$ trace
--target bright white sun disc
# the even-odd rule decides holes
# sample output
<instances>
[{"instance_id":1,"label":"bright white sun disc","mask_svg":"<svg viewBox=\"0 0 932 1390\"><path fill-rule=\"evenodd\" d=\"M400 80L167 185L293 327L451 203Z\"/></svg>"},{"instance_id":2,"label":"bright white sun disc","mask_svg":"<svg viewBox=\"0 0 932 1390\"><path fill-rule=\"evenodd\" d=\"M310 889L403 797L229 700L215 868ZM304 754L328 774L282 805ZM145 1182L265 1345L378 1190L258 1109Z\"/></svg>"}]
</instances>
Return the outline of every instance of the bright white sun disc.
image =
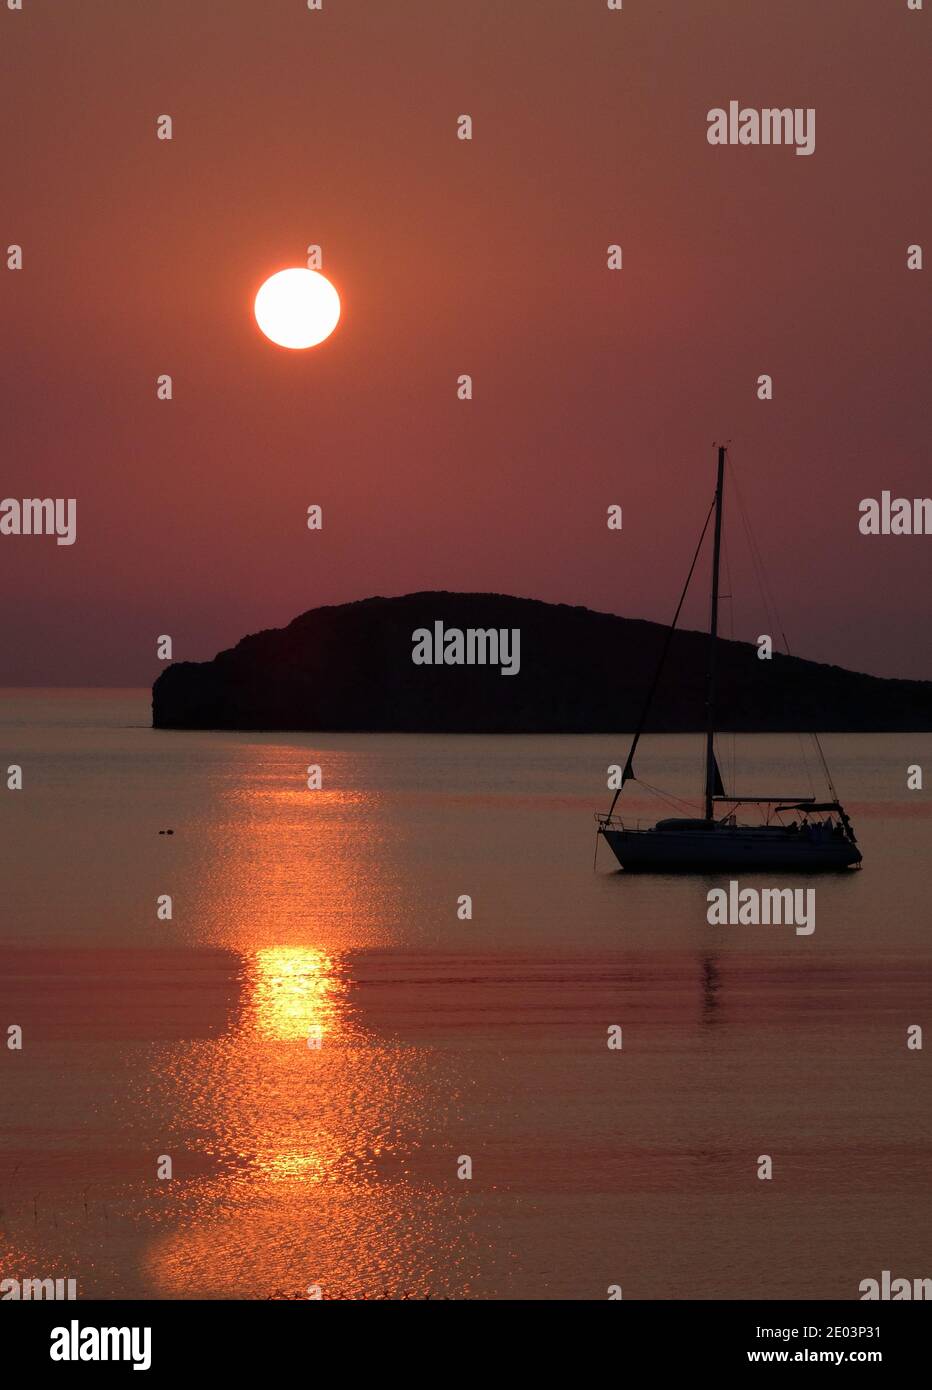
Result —
<instances>
[{"instance_id":1,"label":"bright white sun disc","mask_svg":"<svg viewBox=\"0 0 932 1390\"><path fill-rule=\"evenodd\" d=\"M278 272L265 281L257 293L254 306L255 317L261 330L270 340L283 347L294 349L309 348L325 340L333 331L340 317L341 308L339 296L333 285L321 273L303 268L290 268Z\"/></svg>"}]
</instances>

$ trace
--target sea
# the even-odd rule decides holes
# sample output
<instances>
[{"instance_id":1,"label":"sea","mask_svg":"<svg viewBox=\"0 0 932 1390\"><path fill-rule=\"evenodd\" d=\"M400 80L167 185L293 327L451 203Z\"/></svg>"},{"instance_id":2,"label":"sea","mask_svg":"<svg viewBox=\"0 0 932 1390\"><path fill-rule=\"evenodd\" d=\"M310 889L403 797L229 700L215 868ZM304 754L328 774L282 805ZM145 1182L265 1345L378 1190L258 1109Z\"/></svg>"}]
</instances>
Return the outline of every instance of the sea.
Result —
<instances>
[{"instance_id":1,"label":"sea","mask_svg":"<svg viewBox=\"0 0 932 1390\"><path fill-rule=\"evenodd\" d=\"M811 878L743 876L741 886L815 888L815 931L802 936L790 925L709 925L707 894L729 876L625 875L595 834L594 813L609 809L611 769L625 761L627 737L233 733L152 730L148 690L14 690L0 696L0 1281L73 1277L79 1299L856 1299L865 1278L932 1276L929 1181L932 1165L930 851L932 800L908 769L920 767L932 789L932 735L828 735L823 746L864 855L860 870ZM794 734L719 739L721 771L735 795L825 795L817 756ZM633 819L688 813L701 789L702 739L646 735L618 808Z\"/></svg>"}]
</instances>

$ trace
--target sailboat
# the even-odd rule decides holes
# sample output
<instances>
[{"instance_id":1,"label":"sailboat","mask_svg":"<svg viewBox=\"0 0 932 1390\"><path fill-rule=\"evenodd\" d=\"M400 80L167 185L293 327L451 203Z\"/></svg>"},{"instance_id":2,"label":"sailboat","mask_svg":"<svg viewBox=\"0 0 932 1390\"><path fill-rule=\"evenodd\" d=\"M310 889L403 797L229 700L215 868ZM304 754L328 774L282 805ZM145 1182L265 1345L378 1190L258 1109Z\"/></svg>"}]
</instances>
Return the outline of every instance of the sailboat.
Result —
<instances>
[{"instance_id":1,"label":"sailboat","mask_svg":"<svg viewBox=\"0 0 932 1390\"><path fill-rule=\"evenodd\" d=\"M715 500L710 508L638 727L635 731L621 778L608 813L597 815L597 834L606 840L619 864L627 871L706 872L749 870L824 871L845 869L859 865L862 858L851 822L837 796L818 736L814 735L831 796L822 802L814 796L730 796L726 793L715 754L716 657L718 645L719 590L726 448L719 445ZM626 821L614 811L625 784L635 779L634 757L713 511L714 517L711 605L706 682L706 719L704 813L702 817L671 817L646 828ZM749 805L761 807L763 823L745 825L738 820L739 808Z\"/></svg>"}]
</instances>

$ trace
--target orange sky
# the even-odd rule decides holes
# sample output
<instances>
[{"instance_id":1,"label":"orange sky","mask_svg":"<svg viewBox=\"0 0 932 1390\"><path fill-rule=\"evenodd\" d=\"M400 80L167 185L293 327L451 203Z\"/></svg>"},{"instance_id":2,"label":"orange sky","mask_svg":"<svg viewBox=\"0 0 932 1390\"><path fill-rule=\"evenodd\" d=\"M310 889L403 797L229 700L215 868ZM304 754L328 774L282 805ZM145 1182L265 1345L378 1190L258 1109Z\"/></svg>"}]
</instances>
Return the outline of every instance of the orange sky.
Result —
<instances>
[{"instance_id":1,"label":"orange sky","mask_svg":"<svg viewBox=\"0 0 932 1390\"><path fill-rule=\"evenodd\" d=\"M156 635L172 633L176 658L206 659L250 630L281 625L312 605L425 588L500 590L662 620L670 615L712 489L713 439L730 437L786 628L798 653L882 674L931 676L928 538L862 538L857 505L864 496L929 494L929 273L904 269L909 242L931 251L929 137L932 14L877 0L627 0L620 14L596 0L328 0L312 14L297 0L173 0L45 5L27 0L22 13L0 9L3 124L0 243L24 245L25 269L1 272L3 496L76 496L78 544L58 548L50 538L0 537L0 683L127 684L154 679ZM258 335L250 305L263 277L302 258L314 241L343 300L343 319L330 342L306 353L282 353ZM705 113L735 97L744 104L817 108L817 152L708 146ZM624 506L624 532L606 531L605 507ZM605 270L605 247L622 243L624 270ZM156 401L155 378L172 373L174 401ZM324 531L305 530L310 502L324 506ZM159 113L174 117L173 142L155 140ZM757 401L756 377L773 374L774 401ZM473 115L474 141L456 140L456 117ZM475 400L456 400L456 378L473 375Z\"/></svg>"}]
</instances>

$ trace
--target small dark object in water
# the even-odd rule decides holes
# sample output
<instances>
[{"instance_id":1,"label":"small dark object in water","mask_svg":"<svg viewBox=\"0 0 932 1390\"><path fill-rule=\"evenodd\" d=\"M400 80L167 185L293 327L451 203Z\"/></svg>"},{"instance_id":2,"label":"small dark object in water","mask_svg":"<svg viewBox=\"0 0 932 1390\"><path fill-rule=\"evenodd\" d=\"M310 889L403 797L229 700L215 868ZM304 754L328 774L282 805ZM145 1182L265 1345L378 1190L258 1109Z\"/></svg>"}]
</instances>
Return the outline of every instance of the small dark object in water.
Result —
<instances>
[{"instance_id":1,"label":"small dark object in water","mask_svg":"<svg viewBox=\"0 0 932 1390\"><path fill-rule=\"evenodd\" d=\"M173 829L167 829L165 830L160 830L158 833L161 835L173 835L174 833Z\"/></svg>"}]
</instances>

